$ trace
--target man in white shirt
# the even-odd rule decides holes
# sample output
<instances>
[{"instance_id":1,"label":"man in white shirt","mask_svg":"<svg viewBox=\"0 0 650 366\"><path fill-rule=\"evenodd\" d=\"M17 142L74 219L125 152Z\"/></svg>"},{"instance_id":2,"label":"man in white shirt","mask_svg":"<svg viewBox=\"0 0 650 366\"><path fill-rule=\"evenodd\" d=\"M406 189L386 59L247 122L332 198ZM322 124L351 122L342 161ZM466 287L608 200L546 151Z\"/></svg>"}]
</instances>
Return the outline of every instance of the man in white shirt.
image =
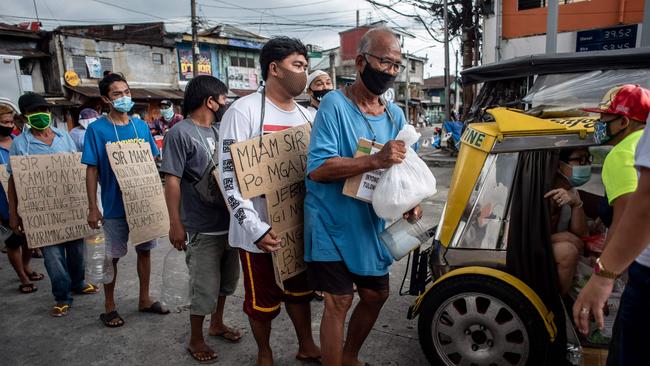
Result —
<instances>
[{"instance_id":1,"label":"man in white shirt","mask_svg":"<svg viewBox=\"0 0 650 366\"><path fill-rule=\"evenodd\" d=\"M321 70L316 70L309 75L307 81L307 92L310 96L310 104L307 109L311 114L312 121L314 120L321 101L326 94L334 89L331 77L325 72Z\"/></svg>"},{"instance_id":2,"label":"man in white shirt","mask_svg":"<svg viewBox=\"0 0 650 366\"><path fill-rule=\"evenodd\" d=\"M286 309L293 323L300 346L295 358L304 361L319 361L321 351L315 344L312 336L310 302L314 294L309 288L305 272L284 282L285 290L280 289L275 282L274 272L271 253L279 249L281 241L267 220L267 209L264 197L256 197L248 200L243 198L236 179L230 147L233 143L259 138L260 134L279 131L310 122L309 112L292 100L304 91L306 85L307 53L306 47L298 40L285 37L278 37L270 40L261 50L260 61L265 88L238 100L230 106L221 121L219 147L221 154L219 169L223 193L230 210L229 242L231 246L239 249L243 272L245 290L244 311L248 316L252 331L258 346L257 366L273 365L273 356L269 342L272 320L279 314L281 303L285 302Z\"/></svg>"}]
</instances>

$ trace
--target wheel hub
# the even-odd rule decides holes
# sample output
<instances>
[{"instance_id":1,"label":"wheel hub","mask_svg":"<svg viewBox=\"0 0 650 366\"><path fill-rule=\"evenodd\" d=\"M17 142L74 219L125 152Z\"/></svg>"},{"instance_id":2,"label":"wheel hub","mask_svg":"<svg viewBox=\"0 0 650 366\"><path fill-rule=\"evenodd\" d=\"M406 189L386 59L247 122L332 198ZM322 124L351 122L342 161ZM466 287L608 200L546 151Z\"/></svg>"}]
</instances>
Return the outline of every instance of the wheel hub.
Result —
<instances>
[{"instance_id":1,"label":"wheel hub","mask_svg":"<svg viewBox=\"0 0 650 366\"><path fill-rule=\"evenodd\" d=\"M500 300L489 295L476 293L462 293L450 298L439 307L433 317L432 332L434 346L439 356L449 365L525 365L528 354L528 336L523 322L515 312L506 304Z\"/></svg>"}]
</instances>

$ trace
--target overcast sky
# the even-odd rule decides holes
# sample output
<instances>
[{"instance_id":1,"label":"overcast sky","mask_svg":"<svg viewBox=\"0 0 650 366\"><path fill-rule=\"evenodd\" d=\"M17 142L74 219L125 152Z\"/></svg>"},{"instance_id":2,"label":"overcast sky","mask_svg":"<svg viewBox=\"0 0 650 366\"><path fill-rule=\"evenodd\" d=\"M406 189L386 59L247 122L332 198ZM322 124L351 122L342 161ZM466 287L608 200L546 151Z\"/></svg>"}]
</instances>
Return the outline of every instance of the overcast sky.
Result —
<instances>
[{"instance_id":1,"label":"overcast sky","mask_svg":"<svg viewBox=\"0 0 650 366\"><path fill-rule=\"evenodd\" d=\"M408 18L401 17L387 10L378 10L364 0L197 0L197 12L205 28L224 22L265 36L286 35L300 38L303 42L319 45L325 49L339 46L338 32L356 25L356 10L360 10L360 24L384 19L389 20L389 26L400 27L415 35L415 39L407 39L404 50L429 59L425 68L425 77L444 74L444 53L442 44L433 41L421 25ZM96 24L164 21L168 31L190 32L190 0L35 0L36 10L34 7L34 0L0 0L0 21L12 24L36 19L36 11L46 29L52 29L60 25ZM451 52L451 74L455 72L454 50L458 48L456 41ZM401 11L412 11L412 9L401 7ZM387 4L396 0L382 0Z\"/></svg>"}]
</instances>

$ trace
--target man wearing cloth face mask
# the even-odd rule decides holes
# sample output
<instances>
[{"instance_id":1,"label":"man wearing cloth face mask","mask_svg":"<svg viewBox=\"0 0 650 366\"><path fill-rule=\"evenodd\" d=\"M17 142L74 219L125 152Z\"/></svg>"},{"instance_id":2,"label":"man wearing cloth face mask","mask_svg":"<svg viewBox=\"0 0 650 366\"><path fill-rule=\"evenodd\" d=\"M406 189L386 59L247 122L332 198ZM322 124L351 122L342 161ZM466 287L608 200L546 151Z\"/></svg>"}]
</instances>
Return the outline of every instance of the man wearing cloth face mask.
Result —
<instances>
[{"instance_id":1,"label":"man wearing cloth face mask","mask_svg":"<svg viewBox=\"0 0 650 366\"><path fill-rule=\"evenodd\" d=\"M70 135L75 143L78 151L83 151L86 131L91 123L98 119L100 115L97 111L91 108L84 108L80 113L78 123L79 125L75 127L70 131Z\"/></svg>"},{"instance_id":2,"label":"man wearing cloth face mask","mask_svg":"<svg viewBox=\"0 0 650 366\"><path fill-rule=\"evenodd\" d=\"M306 109L312 114L312 120L315 119L317 111L321 101L326 94L334 89L333 86L331 77L325 72L320 70L316 70L309 75L307 81L307 92L310 96L310 106Z\"/></svg>"},{"instance_id":3,"label":"man wearing cloth face mask","mask_svg":"<svg viewBox=\"0 0 650 366\"><path fill-rule=\"evenodd\" d=\"M153 156L157 157L159 153L153 138L146 123L140 119L128 117L128 113L134 105L128 83L120 74L110 73L99 82L99 89L102 100L110 106L109 114L100 118L89 125L85 138L85 144L81 162L87 166L86 183L89 206L88 223L95 230L103 226L107 248L112 256L115 275L113 282L104 285L105 301L105 313L101 314L100 319L106 327L118 327L123 325L124 321L117 312L114 294L118 260L127 254L129 231L122 196L118 183L109 162L106 145L125 142L136 142L149 143ZM154 240L139 244L135 248L137 255L137 269L140 287L138 308L142 312L149 312L161 314L170 313L160 303L150 298L149 289L151 265L150 250L156 247L157 241ZM101 198L103 209L103 216L97 203L97 194L98 182L101 186Z\"/></svg>"},{"instance_id":4,"label":"man wearing cloth face mask","mask_svg":"<svg viewBox=\"0 0 650 366\"><path fill-rule=\"evenodd\" d=\"M93 285L85 282L84 275L84 253L83 238L41 248L44 258L46 269L51 280L52 290L56 303L49 314L55 317L61 317L67 315L73 300L72 293L87 294L94 294L100 290ZM20 97L18 102L20 111L26 119L29 126L21 135L15 138L10 150L10 156L26 155L70 153L76 152L76 147L68 133L51 126L53 120L44 96L33 93L28 93ZM22 220L18 213L18 198L13 175L11 175L9 181L9 197L10 226L17 235L24 235ZM7 165L7 173L12 174L11 160Z\"/></svg>"},{"instance_id":5,"label":"man wearing cloth face mask","mask_svg":"<svg viewBox=\"0 0 650 366\"><path fill-rule=\"evenodd\" d=\"M174 106L172 102L168 100L162 100L159 104L161 117L157 119L150 123L149 122L149 127L153 135L162 135L166 133L168 129L172 128L175 124L183 120L183 116L179 114L175 113Z\"/></svg>"},{"instance_id":6,"label":"man wearing cloth face mask","mask_svg":"<svg viewBox=\"0 0 650 366\"><path fill-rule=\"evenodd\" d=\"M398 132L406 122L403 112L394 104L383 101L380 97L391 85L400 71L404 70L400 45L396 36L388 28L375 28L364 35L359 43L355 64L357 72L356 81L344 90L333 91L321 102L312 132L308 155L306 184L307 192L304 205L305 226L305 259L308 263L309 279L313 289L325 293L325 309L321 323L320 336L324 365L363 365L358 359L359 352L389 294L389 281L388 272L392 257L378 239L386 224L375 214L372 205L342 194L345 179L367 172L387 168L402 162L406 153L404 142L394 140ZM377 154L354 158L360 137L385 145ZM356 283L360 300L350 319L347 337L344 338L345 319L353 300L353 287ZM421 218L422 211L418 206L403 216L411 221Z\"/></svg>"},{"instance_id":7,"label":"man wearing cloth face mask","mask_svg":"<svg viewBox=\"0 0 650 366\"><path fill-rule=\"evenodd\" d=\"M581 239L589 235L587 220L583 207L583 203L576 188L587 183L591 177L591 164L592 158L587 148L581 149L565 149L560 152L560 160L553 190L543 196L551 201L551 222L552 234L551 238L554 257L557 264L559 281L562 294L566 294L570 289L577 264L578 257L583 251L583 243Z\"/></svg>"},{"instance_id":8,"label":"man wearing cloth face mask","mask_svg":"<svg viewBox=\"0 0 650 366\"><path fill-rule=\"evenodd\" d=\"M273 356L269 341L272 321L279 313L283 301L295 328L299 344L296 359L316 361L320 358L320 350L315 344L312 336L310 302L313 296L304 273L285 281L285 292L275 284L271 252L280 249L280 239L269 223L266 216L266 202L264 197L255 197L249 200L243 199L235 175L230 149L231 144L259 137L261 133L270 133L308 123L310 114L306 109L298 105L293 99L305 90L307 77L307 49L299 40L286 37L277 37L268 41L261 50L260 59L264 89L235 101L228 109L223 117L219 131L219 149L221 156L219 171L222 181L222 189L231 212L229 235L229 242L231 246L239 249L243 272L245 293L244 310L248 317L258 348L257 365L273 365Z\"/></svg>"}]
</instances>

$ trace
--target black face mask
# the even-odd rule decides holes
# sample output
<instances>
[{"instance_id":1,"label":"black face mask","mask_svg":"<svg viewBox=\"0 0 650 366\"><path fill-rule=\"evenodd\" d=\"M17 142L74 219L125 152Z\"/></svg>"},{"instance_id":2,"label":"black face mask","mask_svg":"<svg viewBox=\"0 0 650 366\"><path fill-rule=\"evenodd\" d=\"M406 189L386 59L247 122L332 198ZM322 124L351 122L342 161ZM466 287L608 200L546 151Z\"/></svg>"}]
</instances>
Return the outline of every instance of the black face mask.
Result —
<instances>
[{"instance_id":1,"label":"black face mask","mask_svg":"<svg viewBox=\"0 0 650 366\"><path fill-rule=\"evenodd\" d=\"M323 90L312 90L313 96L313 98L320 102L325 95L329 92L333 90L331 89L325 89Z\"/></svg>"},{"instance_id":2,"label":"black face mask","mask_svg":"<svg viewBox=\"0 0 650 366\"><path fill-rule=\"evenodd\" d=\"M7 137L5 136L10 136L13 130L13 127L10 127L0 126L0 136L2 136Z\"/></svg>"},{"instance_id":3,"label":"black face mask","mask_svg":"<svg viewBox=\"0 0 650 366\"><path fill-rule=\"evenodd\" d=\"M376 95L381 95L389 89L395 80L397 76L394 76L375 69L374 69L366 59L366 65L361 73L361 78L363 83L370 92Z\"/></svg>"},{"instance_id":4,"label":"black face mask","mask_svg":"<svg viewBox=\"0 0 650 366\"><path fill-rule=\"evenodd\" d=\"M215 118L214 124L215 123L220 123L228 107L226 104L219 104L219 108L216 112L214 111L213 111Z\"/></svg>"}]
</instances>

